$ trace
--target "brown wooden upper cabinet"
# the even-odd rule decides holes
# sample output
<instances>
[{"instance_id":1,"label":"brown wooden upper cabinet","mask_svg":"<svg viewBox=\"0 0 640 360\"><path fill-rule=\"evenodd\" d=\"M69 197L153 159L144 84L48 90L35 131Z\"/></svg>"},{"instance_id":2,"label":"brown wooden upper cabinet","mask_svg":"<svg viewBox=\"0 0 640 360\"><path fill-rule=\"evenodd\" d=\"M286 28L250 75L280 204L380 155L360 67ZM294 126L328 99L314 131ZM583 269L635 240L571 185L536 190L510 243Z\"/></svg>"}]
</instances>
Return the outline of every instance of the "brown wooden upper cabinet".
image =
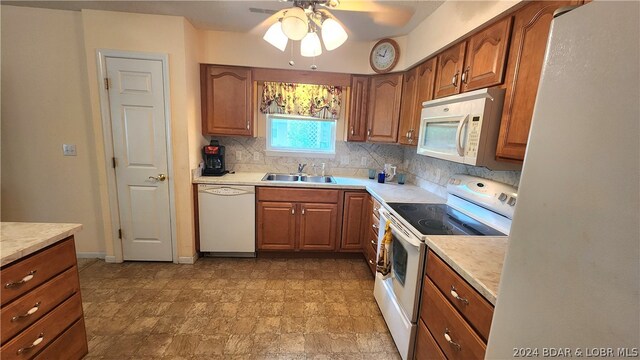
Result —
<instances>
[{"instance_id":1,"label":"brown wooden upper cabinet","mask_svg":"<svg viewBox=\"0 0 640 360\"><path fill-rule=\"evenodd\" d=\"M477 89L501 84L504 79L504 70L511 31L512 17L509 16L476 33L464 41L452 46L438 55L438 64L434 98L439 98Z\"/></svg>"},{"instance_id":2,"label":"brown wooden upper cabinet","mask_svg":"<svg viewBox=\"0 0 640 360\"><path fill-rule=\"evenodd\" d=\"M380 75L371 77L369 92L367 130L367 139L372 142L391 143L396 143L398 138L398 130L403 82L403 73L395 73L393 74Z\"/></svg>"},{"instance_id":3,"label":"brown wooden upper cabinet","mask_svg":"<svg viewBox=\"0 0 640 360\"><path fill-rule=\"evenodd\" d=\"M456 44L440 53L437 57L437 66L434 95L434 98L440 98L460 93L460 84L461 74L463 70L466 45L466 41Z\"/></svg>"},{"instance_id":4,"label":"brown wooden upper cabinet","mask_svg":"<svg viewBox=\"0 0 640 360\"><path fill-rule=\"evenodd\" d=\"M503 83L506 57L509 43L509 37L511 33L512 17L510 16L497 22L469 38L467 42L467 48L464 69L461 77L462 87L462 92L493 86Z\"/></svg>"},{"instance_id":5,"label":"brown wooden upper cabinet","mask_svg":"<svg viewBox=\"0 0 640 360\"><path fill-rule=\"evenodd\" d=\"M516 12L514 16L514 28L510 47L508 65L506 72L506 91L496 154L497 158L520 162L524 158L534 106L544 58L549 31L554 11L563 6L580 4L580 1L537 1L530 3Z\"/></svg>"},{"instance_id":6,"label":"brown wooden upper cabinet","mask_svg":"<svg viewBox=\"0 0 640 360\"><path fill-rule=\"evenodd\" d=\"M433 57L405 73L401 106L401 113L400 118L398 143L406 145L416 145L418 140L418 129L420 122L422 107L422 103L433 99L434 86L437 58Z\"/></svg>"},{"instance_id":7,"label":"brown wooden upper cabinet","mask_svg":"<svg viewBox=\"0 0 640 360\"><path fill-rule=\"evenodd\" d=\"M350 111L349 114L349 125L347 137L347 141L367 141L367 108L369 85L369 76L357 76L353 75L351 82Z\"/></svg>"},{"instance_id":8,"label":"brown wooden upper cabinet","mask_svg":"<svg viewBox=\"0 0 640 360\"><path fill-rule=\"evenodd\" d=\"M249 136L253 135L252 71L250 68L218 66L202 64L201 69L202 131L203 135L234 135Z\"/></svg>"}]
</instances>

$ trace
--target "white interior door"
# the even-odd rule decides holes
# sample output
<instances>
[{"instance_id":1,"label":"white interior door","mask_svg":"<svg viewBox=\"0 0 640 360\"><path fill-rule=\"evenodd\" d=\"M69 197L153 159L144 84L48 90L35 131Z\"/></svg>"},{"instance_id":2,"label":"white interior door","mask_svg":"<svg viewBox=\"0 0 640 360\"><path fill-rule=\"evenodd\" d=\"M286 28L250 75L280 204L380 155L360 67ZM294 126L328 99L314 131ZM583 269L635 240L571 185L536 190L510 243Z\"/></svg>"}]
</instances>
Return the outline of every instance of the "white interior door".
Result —
<instances>
[{"instance_id":1,"label":"white interior door","mask_svg":"<svg viewBox=\"0 0 640 360\"><path fill-rule=\"evenodd\" d=\"M116 161L116 183L124 260L172 261L171 222L169 192L169 183L166 179L168 166L167 160L165 98L162 61L156 60L146 60L111 57L105 57L106 69L110 84L108 89L113 140L113 148Z\"/></svg>"}]
</instances>

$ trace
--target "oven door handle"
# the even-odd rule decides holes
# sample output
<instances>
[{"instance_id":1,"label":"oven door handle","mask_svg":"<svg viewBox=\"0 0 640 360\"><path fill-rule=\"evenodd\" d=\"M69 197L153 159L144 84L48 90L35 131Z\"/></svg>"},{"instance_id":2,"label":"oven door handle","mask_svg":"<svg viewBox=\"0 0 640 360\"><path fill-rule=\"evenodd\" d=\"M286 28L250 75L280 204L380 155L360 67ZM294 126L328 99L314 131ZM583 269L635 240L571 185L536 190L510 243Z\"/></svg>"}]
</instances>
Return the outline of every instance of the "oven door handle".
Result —
<instances>
[{"instance_id":1,"label":"oven door handle","mask_svg":"<svg viewBox=\"0 0 640 360\"><path fill-rule=\"evenodd\" d=\"M392 232L396 237L399 240L410 245L419 250L422 242L415 237L406 230L399 223L391 214L385 211L386 212L382 212L382 218L386 220L388 219L391 221L390 225Z\"/></svg>"}]
</instances>

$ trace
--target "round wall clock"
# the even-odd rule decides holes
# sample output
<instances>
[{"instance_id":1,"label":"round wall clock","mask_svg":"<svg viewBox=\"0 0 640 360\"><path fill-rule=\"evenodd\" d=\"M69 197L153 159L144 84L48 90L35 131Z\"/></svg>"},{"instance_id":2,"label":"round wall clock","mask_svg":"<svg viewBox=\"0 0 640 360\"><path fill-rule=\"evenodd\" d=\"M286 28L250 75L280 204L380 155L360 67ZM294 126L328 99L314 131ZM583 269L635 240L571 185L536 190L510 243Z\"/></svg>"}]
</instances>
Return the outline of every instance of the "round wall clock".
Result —
<instances>
[{"instance_id":1,"label":"round wall clock","mask_svg":"<svg viewBox=\"0 0 640 360\"><path fill-rule=\"evenodd\" d=\"M376 73L385 73L391 71L397 63L399 58L399 48L396 41L387 38L379 41L372 48L370 56L370 65Z\"/></svg>"}]
</instances>

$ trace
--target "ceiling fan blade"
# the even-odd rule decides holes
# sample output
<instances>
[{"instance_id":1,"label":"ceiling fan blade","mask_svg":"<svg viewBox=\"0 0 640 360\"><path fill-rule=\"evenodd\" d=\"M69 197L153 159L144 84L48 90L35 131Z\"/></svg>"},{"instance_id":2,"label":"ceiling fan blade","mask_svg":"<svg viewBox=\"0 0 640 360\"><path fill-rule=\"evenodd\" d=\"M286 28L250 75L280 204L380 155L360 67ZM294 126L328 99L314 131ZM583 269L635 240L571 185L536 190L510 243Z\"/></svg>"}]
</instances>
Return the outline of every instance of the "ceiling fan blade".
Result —
<instances>
[{"instance_id":1,"label":"ceiling fan blade","mask_svg":"<svg viewBox=\"0 0 640 360\"><path fill-rule=\"evenodd\" d=\"M329 8L333 11L341 11L364 12L368 13L374 23L385 26L392 26L396 27L403 26L411 20L415 12L413 8L400 5L388 5L379 3L375 1L350 0L342 0L336 8Z\"/></svg>"}]
</instances>

